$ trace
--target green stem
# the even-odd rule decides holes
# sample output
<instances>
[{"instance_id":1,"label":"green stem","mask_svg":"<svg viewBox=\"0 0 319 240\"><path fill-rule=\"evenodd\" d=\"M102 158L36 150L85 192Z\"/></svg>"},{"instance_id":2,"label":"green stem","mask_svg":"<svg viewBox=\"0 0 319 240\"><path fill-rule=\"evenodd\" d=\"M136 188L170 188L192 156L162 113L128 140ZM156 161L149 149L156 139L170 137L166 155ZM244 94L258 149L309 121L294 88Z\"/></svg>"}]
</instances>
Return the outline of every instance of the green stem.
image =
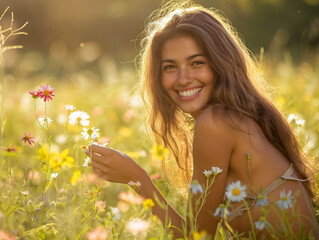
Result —
<instances>
[{"instance_id":1,"label":"green stem","mask_svg":"<svg viewBox=\"0 0 319 240\"><path fill-rule=\"evenodd\" d=\"M253 239L256 240L256 234L254 224L250 210L250 209L246 201L244 199L243 202L247 210L247 212L250 222L252 231Z\"/></svg>"},{"instance_id":2,"label":"green stem","mask_svg":"<svg viewBox=\"0 0 319 240\"><path fill-rule=\"evenodd\" d=\"M13 173L11 159L11 153L9 153L9 174L8 172L9 177L8 175L9 181L9 196L11 199L11 193L13 181Z\"/></svg>"},{"instance_id":3,"label":"green stem","mask_svg":"<svg viewBox=\"0 0 319 240\"><path fill-rule=\"evenodd\" d=\"M68 121L70 113L69 109L68 112L66 123L66 127L65 125L66 129L67 141L67 145L69 148L69 136L68 125Z\"/></svg>"},{"instance_id":4,"label":"green stem","mask_svg":"<svg viewBox=\"0 0 319 240\"><path fill-rule=\"evenodd\" d=\"M215 180L216 175L214 175L214 176L210 183L209 182L209 178L207 178L206 185L204 192L200 197L199 199L201 202L201 204L199 208L197 209L196 207L196 212L195 221L194 219L195 223L195 227L197 226L197 222L198 216L203 207L206 202L208 194L210 193L209 190L213 184Z\"/></svg>"},{"instance_id":5,"label":"green stem","mask_svg":"<svg viewBox=\"0 0 319 240\"><path fill-rule=\"evenodd\" d=\"M3 137L3 133L4 127L3 118L4 100L5 99L4 96L4 71L3 56L4 55L0 54L0 82L1 80L0 89L0 143L2 146ZM3 154L1 150L0 152L0 156L1 160L3 158ZM0 47L2 47L1 44L0 42ZM1 31L0 33L1 35Z\"/></svg>"},{"instance_id":6,"label":"green stem","mask_svg":"<svg viewBox=\"0 0 319 240\"><path fill-rule=\"evenodd\" d=\"M42 126L39 121L36 110L36 99L34 99L34 112L36 120L40 127L42 127Z\"/></svg>"}]
</instances>

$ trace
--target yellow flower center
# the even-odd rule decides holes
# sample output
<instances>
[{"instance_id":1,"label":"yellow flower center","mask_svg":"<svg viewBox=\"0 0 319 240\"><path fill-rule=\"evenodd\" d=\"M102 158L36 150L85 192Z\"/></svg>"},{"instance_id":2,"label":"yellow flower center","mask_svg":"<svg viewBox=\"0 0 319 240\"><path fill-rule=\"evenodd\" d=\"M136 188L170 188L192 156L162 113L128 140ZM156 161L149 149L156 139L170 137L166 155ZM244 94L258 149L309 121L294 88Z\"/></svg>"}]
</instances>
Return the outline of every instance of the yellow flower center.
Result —
<instances>
[{"instance_id":1,"label":"yellow flower center","mask_svg":"<svg viewBox=\"0 0 319 240\"><path fill-rule=\"evenodd\" d=\"M50 94L50 91L46 90L44 90L43 94L47 96Z\"/></svg>"},{"instance_id":2,"label":"yellow flower center","mask_svg":"<svg viewBox=\"0 0 319 240\"><path fill-rule=\"evenodd\" d=\"M284 195L281 199L282 201L286 201L287 199L286 195L285 197Z\"/></svg>"},{"instance_id":3,"label":"yellow flower center","mask_svg":"<svg viewBox=\"0 0 319 240\"><path fill-rule=\"evenodd\" d=\"M240 194L240 190L237 188L236 187L233 191L233 195L238 196Z\"/></svg>"},{"instance_id":4,"label":"yellow flower center","mask_svg":"<svg viewBox=\"0 0 319 240\"><path fill-rule=\"evenodd\" d=\"M88 129L87 133L91 136L93 132L94 131L90 128L91 129Z\"/></svg>"}]
</instances>

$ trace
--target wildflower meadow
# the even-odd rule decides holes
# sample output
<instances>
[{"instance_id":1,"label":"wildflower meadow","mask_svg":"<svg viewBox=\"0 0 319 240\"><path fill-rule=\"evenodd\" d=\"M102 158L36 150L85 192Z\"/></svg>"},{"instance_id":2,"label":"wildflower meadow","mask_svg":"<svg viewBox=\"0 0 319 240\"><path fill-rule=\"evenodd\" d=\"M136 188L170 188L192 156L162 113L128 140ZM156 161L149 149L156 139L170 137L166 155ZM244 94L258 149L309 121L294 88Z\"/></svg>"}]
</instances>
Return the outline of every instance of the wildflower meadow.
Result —
<instances>
[{"instance_id":1,"label":"wildflower meadow","mask_svg":"<svg viewBox=\"0 0 319 240\"><path fill-rule=\"evenodd\" d=\"M185 217L187 206L192 207L182 194L178 194L167 179L161 169L162 161L170 161L167 149L162 146L155 145L146 133L144 123L145 119L141 118L143 108L135 90L135 85L138 79L134 70L121 69L113 73L113 80L105 80L102 75L79 69L71 74L62 76L57 72L44 72L23 76L23 60L16 68L21 70L22 74L6 73L4 66L7 52L18 51L23 54L24 49L20 46L8 44L12 37L20 37L27 34L24 30L25 24L15 28L11 26L0 28L0 94L1 98L0 153L0 239L87 239L91 240L114 239L173 239L169 222L162 223L151 211L155 203L150 199L145 199L136 194L134 190L140 186L141 182L130 182L126 185L107 182L94 175L85 151L88 145L95 144L114 148L130 156L146 169L156 185L171 204ZM258 60L266 78L272 87L272 97L293 128L303 148L313 165L314 178L317 196L319 192L319 78L319 55L310 55L304 61L294 62L288 52L281 57L275 58L266 54ZM301 230L298 236L293 233L286 218L289 210L294 209L298 218L297 204L294 200L297 193L289 191L282 191L278 203L269 203L266 194L259 193L256 205L264 210L264 215L256 222L251 221L252 229L248 238L257 239L258 231L265 230L275 239L312 239ZM211 236L197 230L196 218L204 203L208 193L214 190L214 179L224 170L212 165L212 169L203 169L203 173L207 178L207 184L202 186L195 181L190 186L190 196L201 193L190 216L190 234L183 228L185 239L213 239ZM227 216L232 210L231 203L242 202L248 207L246 187L238 181L227 186L225 194L227 200L216 209L212 209L212 214L227 225ZM267 220L267 215L273 209L283 220L282 226L271 226ZM248 239L233 231L229 226L228 230L234 239ZM225 232L221 229L215 239L225 239ZM317 219L319 219L319 203L316 197L315 208ZM48 58L45 64L52 64ZM250 160L249 153L246 161Z\"/></svg>"}]
</instances>

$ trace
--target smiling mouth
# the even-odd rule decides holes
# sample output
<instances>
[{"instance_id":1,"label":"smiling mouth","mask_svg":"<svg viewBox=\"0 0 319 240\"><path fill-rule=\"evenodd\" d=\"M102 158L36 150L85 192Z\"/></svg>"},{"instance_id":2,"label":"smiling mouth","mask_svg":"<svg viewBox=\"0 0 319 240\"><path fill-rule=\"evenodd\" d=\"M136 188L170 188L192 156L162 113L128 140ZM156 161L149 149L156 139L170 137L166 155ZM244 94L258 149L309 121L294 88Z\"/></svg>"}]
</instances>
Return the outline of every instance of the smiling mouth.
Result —
<instances>
[{"instance_id":1,"label":"smiling mouth","mask_svg":"<svg viewBox=\"0 0 319 240\"><path fill-rule=\"evenodd\" d=\"M196 88L184 91L177 91L180 96L183 97L188 97L193 96L200 92L202 88L203 87L198 87L200 88Z\"/></svg>"}]
</instances>

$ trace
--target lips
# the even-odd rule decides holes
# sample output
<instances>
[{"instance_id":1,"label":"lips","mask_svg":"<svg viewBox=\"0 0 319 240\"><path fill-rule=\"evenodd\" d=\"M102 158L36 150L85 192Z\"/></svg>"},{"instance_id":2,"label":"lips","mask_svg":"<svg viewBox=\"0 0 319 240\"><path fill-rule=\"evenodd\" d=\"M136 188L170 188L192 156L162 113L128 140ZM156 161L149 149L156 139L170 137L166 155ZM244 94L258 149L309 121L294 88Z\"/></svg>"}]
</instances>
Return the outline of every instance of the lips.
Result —
<instances>
[{"instance_id":1,"label":"lips","mask_svg":"<svg viewBox=\"0 0 319 240\"><path fill-rule=\"evenodd\" d=\"M190 97L194 96L201 91L202 87L199 87L195 88L187 90L181 91L177 91L179 95L179 96L184 97Z\"/></svg>"}]
</instances>

